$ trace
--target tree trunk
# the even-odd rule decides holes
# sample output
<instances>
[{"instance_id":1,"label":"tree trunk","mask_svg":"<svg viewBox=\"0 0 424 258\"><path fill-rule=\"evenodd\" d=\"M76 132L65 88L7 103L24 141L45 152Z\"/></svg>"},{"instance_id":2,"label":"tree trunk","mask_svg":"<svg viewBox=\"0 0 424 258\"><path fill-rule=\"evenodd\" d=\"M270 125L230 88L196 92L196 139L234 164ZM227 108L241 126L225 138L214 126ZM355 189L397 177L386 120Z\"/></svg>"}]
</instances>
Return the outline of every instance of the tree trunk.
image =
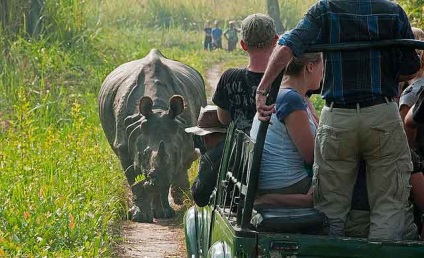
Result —
<instances>
[{"instance_id":1,"label":"tree trunk","mask_svg":"<svg viewBox=\"0 0 424 258\"><path fill-rule=\"evenodd\" d=\"M267 8L269 16L274 20L276 28L276 30L278 34L282 34L285 30L285 29L283 26L280 16L280 12L278 0L267 0Z\"/></svg>"},{"instance_id":2,"label":"tree trunk","mask_svg":"<svg viewBox=\"0 0 424 258\"><path fill-rule=\"evenodd\" d=\"M43 0L30 0L29 6L30 6L27 17L27 32L30 36L34 37L39 35L40 32L41 20L42 11L44 3Z\"/></svg>"},{"instance_id":3,"label":"tree trunk","mask_svg":"<svg viewBox=\"0 0 424 258\"><path fill-rule=\"evenodd\" d=\"M8 9L7 0L1 0L0 3L0 20L1 26L3 30L6 30L8 26Z\"/></svg>"}]
</instances>

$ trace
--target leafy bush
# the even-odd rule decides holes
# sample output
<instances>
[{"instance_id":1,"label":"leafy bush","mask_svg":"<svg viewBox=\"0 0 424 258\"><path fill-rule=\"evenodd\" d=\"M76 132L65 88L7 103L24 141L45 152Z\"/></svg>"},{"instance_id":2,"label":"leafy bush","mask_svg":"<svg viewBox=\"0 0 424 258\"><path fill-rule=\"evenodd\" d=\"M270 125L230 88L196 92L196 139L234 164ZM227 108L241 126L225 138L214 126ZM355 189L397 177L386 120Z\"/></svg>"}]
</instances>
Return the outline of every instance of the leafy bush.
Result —
<instances>
[{"instance_id":1,"label":"leafy bush","mask_svg":"<svg viewBox=\"0 0 424 258\"><path fill-rule=\"evenodd\" d=\"M424 29L424 19L423 21L424 15L423 17L424 9L424 1L422 0L398 0L399 4L404 8L409 17L410 22L412 26L415 26Z\"/></svg>"}]
</instances>

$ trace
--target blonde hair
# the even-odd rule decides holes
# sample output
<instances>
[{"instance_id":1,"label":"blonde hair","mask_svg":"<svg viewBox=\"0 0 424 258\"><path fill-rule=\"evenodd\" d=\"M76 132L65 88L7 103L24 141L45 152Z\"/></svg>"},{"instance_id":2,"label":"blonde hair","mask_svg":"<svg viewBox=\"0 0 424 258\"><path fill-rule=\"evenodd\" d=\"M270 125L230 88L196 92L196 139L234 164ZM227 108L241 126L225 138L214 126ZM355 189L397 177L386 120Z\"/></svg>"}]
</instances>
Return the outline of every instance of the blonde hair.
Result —
<instances>
[{"instance_id":1,"label":"blonde hair","mask_svg":"<svg viewBox=\"0 0 424 258\"><path fill-rule=\"evenodd\" d=\"M310 62L315 63L321 61L322 56L321 52L317 52L319 53L306 53L301 57L295 57L290 61L285 70L285 75L293 75L295 76L300 74L305 66Z\"/></svg>"},{"instance_id":2,"label":"blonde hair","mask_svg":"<svg viewBox=\"0 0 424 258\"><path fill-rule=\"evenodd\" d=\"M416 40L424 41L424 31L421 29L416 27L412 27L412 31ZM417 49L416 51L420 59L420 71L423 71L424 69L424 54L423 50L421 50Z\"/></svg>"},{"instance_id":3,"label":"blonde hair","mask_svg":"<svg viewBox=\"0 0 424 258\"><path fill-rule=\"evenodd\" d=\"M210 21L208 20L206 20L204 26L204 28L209 28L210 26Z\"/></svg>"},{"instance_id":4,"label":"blonde hair","mask_svg":"<svg viewBox=\"0 0 424 258\"><path fill-rule=\"evenodd\" d=\"M421 29L416 27L412 27L412 31L414 35L414 38L418 40L423 40L424 38L424 31Z\"/></svg>"}]
</instances>

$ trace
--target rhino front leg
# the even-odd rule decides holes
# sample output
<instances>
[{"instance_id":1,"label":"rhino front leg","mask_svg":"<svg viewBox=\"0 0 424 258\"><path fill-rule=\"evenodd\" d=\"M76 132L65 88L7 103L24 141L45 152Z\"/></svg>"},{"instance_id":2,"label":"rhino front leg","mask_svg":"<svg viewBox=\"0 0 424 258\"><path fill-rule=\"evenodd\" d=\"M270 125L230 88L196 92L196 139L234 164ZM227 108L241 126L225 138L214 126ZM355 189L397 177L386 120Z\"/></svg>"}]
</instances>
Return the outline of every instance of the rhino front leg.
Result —
<instances>
[{"instance_id":1,"label":"rhino front leg","mask_svg":"<svg viewBox=\"0 0 424 258\"><path fill-rule=\"evenodd\" d=\"M152 203L151 187L150 183L146 179L136 183L131 186L132 191L133 195L134 205L135 207L132 208L133 212L131 215L131 220L137 222L146 222L150 223L153 222L153 215L151 203Z\"/></svg>"},{"instance_id":2,"label":"rhino front leg","mask_svg":"<svg viewBox=\"0 0 424 258\"><path fill-rule=\"evenodd\" d=\"M169 189L169 185L161 190L153 196L153 202L152 204L154 217L157 218L173 218L175 215L175 211L170 207L168 199Z\"/></svg>"},{"instance_id":3,"label":"rhino front leg","mask_svg":"<svg viewBox=\"0 0 424 258\"><path fill-rule=\"evenodd\" d=\"M176 174L174 178L171 189L171 195L173 199L175 204L180 205L182 205L187 198L190 186L189 183L187 170L183 170Z\"/></svg>"}]
</instances>

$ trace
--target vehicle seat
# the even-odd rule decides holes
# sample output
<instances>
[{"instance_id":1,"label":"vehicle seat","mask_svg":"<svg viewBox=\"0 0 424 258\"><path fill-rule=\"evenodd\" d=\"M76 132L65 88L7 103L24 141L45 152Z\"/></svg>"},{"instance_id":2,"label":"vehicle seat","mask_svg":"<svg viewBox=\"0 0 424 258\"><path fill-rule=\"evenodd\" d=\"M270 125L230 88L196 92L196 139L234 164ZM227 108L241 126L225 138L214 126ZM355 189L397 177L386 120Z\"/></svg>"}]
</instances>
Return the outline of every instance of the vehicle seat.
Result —
<instances>
[{"instance_id":1,"label":"vehicle seat","mask_svg":"<svg viewBox=\"0 0 424 258\"><path fill-rule=\"evenodd\" d=\"M315 235L324 234L327 230L327 218L324 213L312 208L299 208L281 207L277 208L273 207L255 207L256 214L252 215L251 224L255 230L262 232L292 233L312 234Z\"/></svg>"}]
</instances>

